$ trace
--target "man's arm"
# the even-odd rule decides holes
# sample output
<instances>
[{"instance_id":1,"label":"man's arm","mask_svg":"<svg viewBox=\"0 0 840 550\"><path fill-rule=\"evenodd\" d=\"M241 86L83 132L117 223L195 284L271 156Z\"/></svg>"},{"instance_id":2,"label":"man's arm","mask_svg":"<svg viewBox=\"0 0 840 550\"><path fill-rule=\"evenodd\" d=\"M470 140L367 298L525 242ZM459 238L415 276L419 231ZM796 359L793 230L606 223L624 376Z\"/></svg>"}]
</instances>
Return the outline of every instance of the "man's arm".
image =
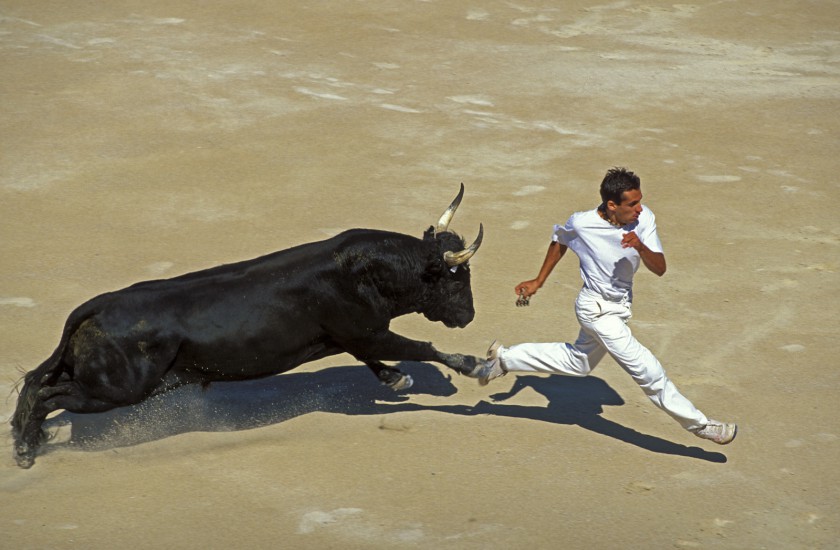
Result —
<instances>
[{"instance_id":1,"label":"man's arm","mask_svg":"<svg viewBox=\"0 0 840 550\"><path fill-rule=\"evenodd\" d=\"M531 280L522 282L515 287L516 294L522 296L529 297L535 294L538 289L542 287L556 265L564 255L568 247L558 242L554 241L549 245L544 261L537 277Z\"/></svg>"},{"instance_id":2,"label":"man's arm","mask_svg":"<svg viewBox=\"0 0 840 550\"><path fill-rule=\"evenodd\" d=\"M635 233L631 231L624 235L622 241L622 247L626 248L631 247L638 251L645 266L652 272L658 276L662 276L666 271L666 263L664 253L653 251L643 244Z\"/></svg>"}]
</instances>

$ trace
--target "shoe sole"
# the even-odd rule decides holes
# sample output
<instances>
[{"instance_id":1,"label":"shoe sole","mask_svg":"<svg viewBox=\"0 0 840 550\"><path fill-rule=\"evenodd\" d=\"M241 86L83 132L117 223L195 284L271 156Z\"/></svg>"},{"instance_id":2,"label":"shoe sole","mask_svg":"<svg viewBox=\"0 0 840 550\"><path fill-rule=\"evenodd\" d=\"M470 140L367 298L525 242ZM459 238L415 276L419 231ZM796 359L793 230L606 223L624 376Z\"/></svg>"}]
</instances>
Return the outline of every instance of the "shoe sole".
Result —
<instances>
[{"instance_id":1,"label":"shoe sole","mask_svg":"<svg viewBox=\"0 0 840 550\"><path fill-rule=\"evenodd\" d=\"M498 351L502 344L498 340L494 340L491 344L487 351L486 358L488 361L492 360L496 360L498 357Z\"/></svg>"},{"instance_id":2,"label":"shoe sole","mask_svg":"<svg viewBox=\"0 0 840 550\"><path fill-rule=\"evenodd\" d=\"M505 375L507 373L501 365L501 361L498 355L498 349L503 346L498 340L494 340L488 349L486 360L493 362L493 366L489 368L490 372L486 377L479 377L478 381L480 386L486 386L494 379ZM491 377L492 372L498 363L501 373Z\"/></svg>"},{"instance_id":3,"label":"shoe sole","mask_svg":"<svg viewBox=\"0 0 840 550\"><path fill-rule=\"evenodd\" d=\"M735 425L732 436L726 442L722 443L723 445L731 443L735 438L736 437L738 432L738 428L737 425Z\"/></svg>"}]
</instances>

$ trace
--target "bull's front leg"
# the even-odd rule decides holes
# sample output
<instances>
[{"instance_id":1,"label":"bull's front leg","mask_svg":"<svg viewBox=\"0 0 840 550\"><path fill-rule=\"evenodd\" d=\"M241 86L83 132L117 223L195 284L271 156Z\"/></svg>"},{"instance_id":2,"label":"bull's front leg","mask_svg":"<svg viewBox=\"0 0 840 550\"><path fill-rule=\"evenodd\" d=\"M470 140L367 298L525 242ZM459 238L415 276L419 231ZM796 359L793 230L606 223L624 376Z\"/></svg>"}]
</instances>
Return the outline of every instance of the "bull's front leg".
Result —
<instances>
[{"instance_id":1,"label":"bull's front leg","mask_svg":"<svg viewBox=\"0 0 840 550\"><path fill-rule=\"evenodd\" d=\"M410 388L413 384L413 380L411 376L403 373L396 368L388 366L378 361L365 360L365 362L377 377L381 383L396 391L404 390Z\"/></svg>"},{"instance_id":2,"label":"bull's front leg","mask_svg":"<svg viewBox=\"0 0 840 550\"><path fill-rule=\"evenodd\" d=\"M380 361L405 361L436 362L441 363L461 374L476 378L482 360L478 357L460 354L449 354L440 352L429 342L422 342L410 339L389 331L384 331L364 338L345 343L347 351L367 364Z\"/></svg>"},{"instance_id":3,"label":"bull's front leg","mask_svg":"<svg viewBox=\"0 0 840 550\"><path fill-rule=\"evenodd\" d=\"M461 374L463 374L473 378L477 377L479 368L483 362L479 357L460 354L446 354L439 352L438 353L442 358L440 362L457 371Z\"/></svg>"}]
</instances>

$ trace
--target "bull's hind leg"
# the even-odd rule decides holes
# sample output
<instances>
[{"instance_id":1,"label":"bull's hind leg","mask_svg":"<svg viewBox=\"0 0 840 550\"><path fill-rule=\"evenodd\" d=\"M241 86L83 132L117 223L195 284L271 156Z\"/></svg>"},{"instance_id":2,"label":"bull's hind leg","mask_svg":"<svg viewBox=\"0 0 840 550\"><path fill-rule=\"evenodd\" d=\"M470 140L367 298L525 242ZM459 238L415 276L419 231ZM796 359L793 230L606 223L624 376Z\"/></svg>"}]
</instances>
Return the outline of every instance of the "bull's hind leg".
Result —
<instances>
[{"instance_id":1,"label":"bull's hind leg","mask_svg":"<svg viewBox=\"0 0 840 550\"><path fill-rule=\"evenodd\" d=\"M40 372L41 368L29 374L20 397L13 425L15 436L15 457L19 466L26 468L32 466L38 448L43 440L41 425L51 412L62 409L79 414L103 412L119 407L136 404L148 397L161 383L177 352L178 342L174 340L144 340L126 339L120 340L100 329L94 319L89 319L80 325L61 354L60 375Z\"/></svg>"},{"instance_id":2,"label":"bull's hind leg","mask_svg":"<svg viewBox=\"0 0 840 550\"><path fill-rule=\"evenodd\" d=\"M381 382L396 391L398 391L410 388L413 384L413 380L410 375L405 374L393 367L390 367L378 361L369 360L364 362L374 373Z\"/></svg>"},{"instance_id":3,"label":"bull's hind leg","mask_svg":"<svg viewBox=\"0 0 840 550\"><path fill-rule=\"evenodd\" d=\"M83 413L101 412L114 408L113 404L85 397L81 389L73 382L69 380L63 380L52 386L47 386L36 389L25 387L21 394L21 398L27 399L28 414L23 418L19 419L19 423L13 429L15 437L14 448L16 463L23 468L28 468L33 465L38 448L47 438L41 427L47 416L53 411L65 409Z\"/></svg>"}]
</instances>

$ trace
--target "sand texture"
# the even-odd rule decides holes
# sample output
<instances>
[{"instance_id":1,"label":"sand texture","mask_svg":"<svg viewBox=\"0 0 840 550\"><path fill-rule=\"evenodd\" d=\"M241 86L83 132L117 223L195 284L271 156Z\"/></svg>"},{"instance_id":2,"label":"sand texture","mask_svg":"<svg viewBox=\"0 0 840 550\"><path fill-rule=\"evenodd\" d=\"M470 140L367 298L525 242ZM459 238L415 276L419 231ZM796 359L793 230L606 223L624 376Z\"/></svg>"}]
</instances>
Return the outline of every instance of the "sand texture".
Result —
<instances>
[{"instance_id":1,"label":"sand texture","mask_svg":"<svg viewBox=\"0 0 840 550\"><path fill-rule=\"evenodd\" d=\"M0 442L0 548L291 548L556 549L631 548L828 549L840 545L840 458L838 333L840 237L835 205L840 187L840 3L833 1L609 2L489 1L142 1L76 2L0 1ZM9 424L19 378L53 353L68 313L90 297L147 279L162 278L257 256L361 226L418 235L435 222L464 181L467 193L451 227L470 241L484 223L485 242L471 263L477 317L458 331L415 315L395 319L392 329L445 351L482 355L490 342L569 341L578 334L572 306L581 282L574 257L565 258L528 308L515 308L514 284L537 275L554 224L598 203L597 186L609 166L628 166L641 176L644 204L655 212L669 267L663 279L642 271L636 277L633 332L656 353L678 388L709 416L740 423L738 439L725 448L697 439L653 406L615 362L607 358L588 379L511 374L484 387L437 364L407 363L415 387L398 395L379 385L368 369L346 354L309 364L283 375L246 383L188 387L137 406L95 415L56 414L46 425L54 436L28 471L14 465Z\"/></svg>"}]
</instances>

